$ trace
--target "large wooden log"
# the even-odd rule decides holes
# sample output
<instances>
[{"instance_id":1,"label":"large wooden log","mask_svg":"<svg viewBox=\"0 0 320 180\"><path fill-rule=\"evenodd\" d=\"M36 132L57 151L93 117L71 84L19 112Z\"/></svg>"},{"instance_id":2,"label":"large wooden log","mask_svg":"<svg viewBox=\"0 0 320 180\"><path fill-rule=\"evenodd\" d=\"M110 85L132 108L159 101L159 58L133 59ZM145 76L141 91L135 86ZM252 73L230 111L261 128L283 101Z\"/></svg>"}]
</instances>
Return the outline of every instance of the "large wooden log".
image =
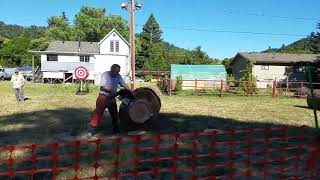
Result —
<instances>
[{"instance_id":1,"label":"large wooden log","mask_svg":"<svg viewBox=\"0 0 320 180\"><path fill-rule=\"evenodd\" d=\"M127 105L123 103L120 105L119 116L120 114L120 119L126 126L127 130L148 130L153 122L157 120L158 119L161 106L161 103L159 95L155 91L150 88L148 88L142 87L144 88L139 88L133 91L134 99L129 105Z\"/></svg>"}]
</instances>

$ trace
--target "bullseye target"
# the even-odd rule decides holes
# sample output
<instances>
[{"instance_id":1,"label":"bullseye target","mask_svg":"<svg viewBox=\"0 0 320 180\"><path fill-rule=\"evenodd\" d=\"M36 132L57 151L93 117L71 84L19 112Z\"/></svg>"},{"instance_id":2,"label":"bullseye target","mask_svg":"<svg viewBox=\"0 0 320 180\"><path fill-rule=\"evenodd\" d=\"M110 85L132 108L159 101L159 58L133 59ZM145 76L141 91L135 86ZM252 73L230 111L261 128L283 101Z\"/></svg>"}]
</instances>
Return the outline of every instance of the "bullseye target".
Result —
<instances>
[{"instance_id":1,"label":"bullseye target","mask_svg":"<svg viewBox=\"0 0 320 180\"><path fill-rule=\"evenodd\" d=\"M84 68L86 67L81 66L75 69L75 75L78 80L86 80L89 75L89 73L88 69Z\"/></svg>"}]
</instances>

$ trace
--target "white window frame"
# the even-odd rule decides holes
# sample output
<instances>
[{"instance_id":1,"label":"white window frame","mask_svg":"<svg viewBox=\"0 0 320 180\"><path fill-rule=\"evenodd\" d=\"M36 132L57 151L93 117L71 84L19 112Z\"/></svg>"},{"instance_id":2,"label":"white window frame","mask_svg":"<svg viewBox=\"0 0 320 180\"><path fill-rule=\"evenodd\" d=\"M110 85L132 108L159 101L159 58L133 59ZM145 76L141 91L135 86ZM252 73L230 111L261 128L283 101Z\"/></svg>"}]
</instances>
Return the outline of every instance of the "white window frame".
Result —
<instances>
[{"instance_id":1,"label":"white window frame","mask_svg":"<svg viewBox=\"0 0 320 180\"><path fill-rule=\"evenodd\" d=\"M90 56L85 55L81 55L79 56L80 62L90 62Z\"/></svg>"},{"instance_id":2,"label":"white window frame","mask_svg":"<svg viewBox=\"0 0 320 180\"><path fill-rule=\"evenodd\" d=\"M114 52L114 41L112 39L110 42L110 52Z\"/></svg>"},{"instance_id":3,"label":"white window frame","mask_svg":"<svg viewBox=\"0 0 320 180\"><path fill-rule=\"evenodd\" d=\"M54 61L58 61L58 55L56 54L47 54L47 61ZM55 57L54 60L52 60L52 57ZM51 57L51 58L50 59L50 57Z\"/></svg>"},{"instance_id":4,"label":"white window frame","mask_svg":"<svg viewBox=\"0 0 320 180\"><path fill-rule=\"evenodd\" d=\"M110 40L110 52L120 52L120 44L119 40Z\"/></svg>"},{"instance_id":5,"label":"white window frame","mask_svg":"<svg viewBox=\"0 0 320 180\"><path fill-rule=\"evenodd\" d=\"M120 44L118 40L116 41L115 42L115 52L119 52L120 48Z\"/></svg>"},{"instance_id":6,"label":"white window frame","mask_svg":"<svg viewBox=\"0 0 320 180\"><path fill-rule=\"evenodd\" d=\"M261 68L261 70L269 70L269 65L262 65Z\"/></svg>"}]
</instances>

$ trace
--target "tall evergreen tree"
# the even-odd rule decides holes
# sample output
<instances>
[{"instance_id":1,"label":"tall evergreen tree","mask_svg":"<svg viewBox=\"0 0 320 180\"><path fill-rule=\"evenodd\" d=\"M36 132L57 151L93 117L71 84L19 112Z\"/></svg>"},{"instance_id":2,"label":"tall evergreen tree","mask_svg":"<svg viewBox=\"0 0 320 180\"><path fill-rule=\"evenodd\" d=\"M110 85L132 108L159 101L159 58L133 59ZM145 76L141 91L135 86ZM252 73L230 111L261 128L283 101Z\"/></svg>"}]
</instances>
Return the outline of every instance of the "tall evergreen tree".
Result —
<instances>
[{"instance_id":1,"label":"tall evergreen tree","mask_svg":"<svg viewBox=\"0 0 320 180\"><path fill-rule=\"evenodd\" d=\"M162 41L161 37L163 32L162 31L160 28L160 27L153 14L152 13L144 26L143 25L143 30L141 34L142 39L144 39L149 44L158 43Z\"/></svg>"},{"instance_id":2,"label":"tall evergreen tree","mask_svg":"<svg viewBox=\"0 0 320 180\"><path fill-rule=\"evenodd\" d=\"M313 31L310 36L311 50L314 53L320 53L320 32L314 33ZM320 23L318 23L317 28L318 29L320 29Z\"/></svg>"},{"instance_id":3,"label":"tall evergreen tree","mask_svg":"<svg viewBox=\"0 0 320 180\"><path fill-rule=\"evenodd\" d=\"M146 61L148 61L150 57L150 52L152 52L148 50L152 47L152 44L154 44L162 42L162 41L161 37L163 32L162 31L160 28L160 27L153 14L152 13L145 24L144 23L143 30L139 36L139 39L141 43L141 45L138 58L137 59L137 67L141 69L142 68L147 64Z\"/></svg>"}]
</instances>

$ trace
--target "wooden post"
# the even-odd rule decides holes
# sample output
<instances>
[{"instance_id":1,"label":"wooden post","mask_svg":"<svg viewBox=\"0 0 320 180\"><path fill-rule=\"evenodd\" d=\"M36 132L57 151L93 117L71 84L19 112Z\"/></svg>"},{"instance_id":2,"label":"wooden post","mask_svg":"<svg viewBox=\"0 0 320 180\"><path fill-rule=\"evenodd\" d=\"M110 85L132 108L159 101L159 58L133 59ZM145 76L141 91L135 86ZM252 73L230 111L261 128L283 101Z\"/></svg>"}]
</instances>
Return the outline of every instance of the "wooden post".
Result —
<instances>
[{"instance_id":1,"label":"wooden post","mask_svg":"<svg viewBox=\"0 0 320 180\"><path fill-rule=\"evenodd\" d=\"M213 80L213 94L216 95L215 88L215 80Z\"/></svg>"},{"instance_id":2,"label":"wooden post","mask_svg":"<svg viewBox=\"0 0 320 180\"><path fill-rule=\"evenodd\" d=\"M32 74L33 78L32 76L33 81L32 79L33 83L35 83L35 71L34 67L35 69L34 65L35 67L34 59L34 55L32 55Z\"/></svg>"},{"instance_id":3,"label":"wooden post","mask_svg":"<svg viewBox=\"0 0 320 180\"><path fill-rule=\"evenodd\" d=\"M220 91L220 97L224 96L223 95L223 80L221 80Z\"/></svg>"},{"instance_id":4,"label":"wooden post","mask_svg":"<svg viewBox=\"0 0 320 180\"><path fill-rule=\"evenodd\" d=\"M197 79L195 79L195 94L197 94Z\"/></svg>"},{"instance_id":5,"label":"wooden post","mask_svg":"<svg viewBox=\"0 0 320 180\"><path fill-rule=\"evenodd\" d=\"M286 93L287 93L291 92L289 90L289 86L288 77L286 80Z\"/></svg>"},{"instance_id":6,"label":"wooden post","mask_svg":"<svg viewBox=\"0 0 320 180\"><path fill-rule=\"evenodd\" d=\"M272 92L272 97L275 97L276 95L276 81L274 79L273 83Z\"/></svg>"},{"instance_id":7,"label":"wooden post","mask_svg":"<svg viewBox=\"0 0 320 180\"><path fill-rule=\"evenodd\" d=\"M312 80L311 67L309 63L308 64L307 68L308 72L309 83L311 94L311 102L314 112L315 127L318 129L319 128L318 121L317 111L318 107L318 102L317 102L315 97L314 95L313 84Z\"/></svg>"},{"instance_id":8,"label":"wooden post","mask_svg":"<svg viewBox=\"0 0 320 180\"><path fill-rule=\"evenodd\" d=\"M246 95L248 98L250 91L249 93L250 89L249 85L250 81L246 81Z\"/></svg>"},{"instance_id":9,"label":"wooden post","mask_svg":"<svg viewBox=\"0 0 320 180\"><path fill-rule=\"evenodd\" d=\"M304 83L300 82L300 99L302 96L302 92L303 84Z\"/></svg>"},{"instance_id":10,"label":"wooden post","mask_svg":"<svg viewBox=\"0 0 320 180\"><path fill-rule=\"evenodd\" d=\"M172 94L172 81L173 80L169 79L169 96L173 95Z\"/></svg>"}]
</instances>

